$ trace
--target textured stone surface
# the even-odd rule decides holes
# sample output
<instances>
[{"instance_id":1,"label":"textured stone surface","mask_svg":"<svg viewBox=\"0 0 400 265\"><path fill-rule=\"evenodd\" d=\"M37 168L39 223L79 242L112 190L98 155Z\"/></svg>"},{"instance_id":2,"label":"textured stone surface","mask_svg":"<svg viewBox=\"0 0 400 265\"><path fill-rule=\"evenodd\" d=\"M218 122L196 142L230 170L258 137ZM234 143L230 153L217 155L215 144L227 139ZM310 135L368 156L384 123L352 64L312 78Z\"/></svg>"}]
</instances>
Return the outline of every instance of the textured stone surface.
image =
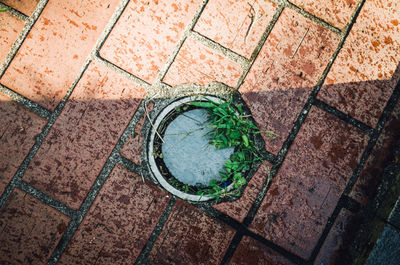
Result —
<instances>
[{"instance_id":1,"label":"textured stone surface","mask_svg":"<svg viewBox=\"0 0 400 265\"><path fill-rule=\"evenodd\" d=\"M71 207L77 209L83 200L125 128L129 122L144 95L144 90L101 65L95 63L90 65L75 89L64 109L56 121L48 135L30 164L23 178L27 182L39 189Z\"/></svg>"},{"instance_id":2,"label":"textured stone surface","mask_svg":"<svg viewBox=\"0 0 400 265\"><path fill-rule=\"evenodd\" d=\"M169 69L163 81L164 82L172 86L190 83L196 83L202 85L206 85L212 82L220 82L232 87L236 86L238 80L242 72L240 65L222 56L194 39L188 38L185 41L181 49L173 63Z\"/></svg>"},{"instance_id":3,"label":"textured stone surface","mask_svg":"<svg viewBox=\"0 0 400 265\"><path fill-rule=\"evenodd\" d=\"M106 182L102 188L94 203L80 226L76 232L69 245L58 264L92 264L95 260L97 264L133 264L135 260L144 246L168 203L169 199L166 191L162 191L152 184L146 181L145 184L140 176L131 172L117 164Z\"/></svg>"},{"instance_id":4,"label":"textured stone surface","mask_svg":"<svg viewBox=\"0 0 400 265\"><path fill-rule=\"evenodd\" d=\"M269 172L272 165L268 162L265 161L254 175L247 185L240 198L233 202L225 202L213 205L214 208L226 214L240 222L244 222L243 221L254 202L264 183L268 178Z\"/></svg>"},{"instance_id":5,"label":"textured stone surface","mask_svg":"<svg viewBox=\"0 0 400 265\"><path fill-rule=\"evenodd\" d=\"M324 85L321 90L318 97L333 106L345 113L364 122L374 128L395 86L400 78L400 70L399 66L400 58L400 2L395 0L387 0L385 1L366 1L357 20L345 42L328 75Z\"/></svg>"},{"instance_id":6,"label":"textured stone surface","mask_svg":"<svg viewBox=\"0 0 400 265\"><path fill-rule=\"evenodd\" d=\"M303 258L308 259L337 203L348 181L352 174L367 143L368 137L358 130L335 117L319 109L313 107L289 150L287 155L278 173L275 177L250 227L255 232Z\"/></svg>"},{"instance_id":7,"label":"textured stone surface","mask_svg":"<svg viewBox=\"0 0 400 265\"><path fill-rule=\"evenodd\" d=\"M359 1L360 0L288 0L291 2L301 8L309 12L331 24L341 29L343 29L350 20L350 17L354 11Z\"/></svg>"},{"instance_id":8,"label":"textured stone surface","mask_svg":"<svg viewBox=\"0 0 400 265\"><path fill-rule=\"evenodd\" d=\"M272 141L262 134L265 140L267 150L277 154L292 128L311 91L316 84L328 62L339 40L338 36L289 9L285 9L276 24L239 90L252 113L254 119L261 130L269 130L275 132L277 138Z\"/></svg>"},{"instance_id":9,"label":"textured stone surface","mask_svg":"<svg viewBox=\"0 0 400 265\"><path fill-rule=\"evenodd\" d=\"M351 230L354 225L355 218L353 213L343 208L340 212L333 225L318 254L314 264L318 265L321 264L345 264L340 261L342 257L342 252L346 251L348 247L349 239L357 230Z\"/></svg>"},{"instance_id":10,"label":"textured stone surface","mask_svg":"<svg viewBox=\"0 0 400 265\"><path fill-rule=\"evenodd\" d=\"M360 173L356 182L352 190L349 195L361 204L366 205L369 199L374 196L379 183L383 175L384 169L392 162L395 148L400 141L400 100L396 106L387 122L376 143L373 150Z\"/></svg>"},{"instance_id":11,"label":"textured stone surface","mask_svg":"<svg viewBox=\"0 0 400 265\"><path fill-rule=\"evenodd\" d=\"M14 190L3 207L0 211L0 264L45 264L50 256L65 230L70 219L31 196L19 190Z\"/></svg>"},{"instance_id":12,"label":"textured stone surface","mask_svg":"<svg viewBox=\"0 0 400 265\"><path fill-rule=\"evenodd\" d=\"M13 101L0 93L0 173L0 196L7 185L14 175L35 142L35 136L40 133L46 122L43 118L39 117L35 114L24 107Z\"/></svg>"},{"instance_id":13,"label":"textured stone surface","mask_svg":"<svg viewBox=\"0 0 400 265\"><path fill-rule=\"evenodd\" d=\"M24 27L24 22L19 19L11 15L7 12L0 12L0 32L1 36L0 43L0 64L3 62L10 50L10 49L14 43L23 27Z\"/></svg>"},{"instance_id":14,"label":"textured stone surface","mask_svg":"<svg viewBox=\"0 0 400 265\"><path fill-rule=\"evenodd\" d=\"M177 264L220 264L225 252L229 245L234 233L233 229L217 220L213 219L200 210L182 200L178 200L173 209L161 233L151 251L148 259L154 264L162 265Z\"/></svg>"},{"instance_id":15,"label":"textured stone surface","mask_svg":"<svg viewBox=\"0 0 400 265\"><path fill-rule=\"evenodd\" d=\"M142 163L141 158L142 151L142 147L144 136L142 133L142 128L143 130L144 123L147 118L147 116L145 112L143 116L139 121L138 121L135 127L133 134L130 135L124 145L120 152L123 156L127 158L136 164L139 165ZM150 113L152 110L154 105L152 101L146 106L147 108L147 113Z\"/></svg>"},{"instance_id":16,"label":"textured stone surface","mask_svg":"<svg viewBox=\"0 0 400 265\"><path fill-rule=\"evenodd\" d=\"M116 7L118 0L94 1L87 1L73 0L71 1L49 1L41 15L26 38L17 54L2 78L1 83L45 107L53 111L72 84L103 29Z\"/></svg>"},{"instance_id":17,"label":"textured stone surface","mask_svg":"<svg viewBox=\"0 0 400 265\"><path fill-rule=\"evenodd\" d=\"M12 7L28 16L30 16L35 9L39 1L40 0L2 0L2 2Z\"/></svg>"},{"instance_id":18,"label":"textured stone surface","mask_svg":"<svg viewBox=\"0 0 400 265\"><path fill-rule=\"evenodd\" d=\"M222 45L244 56L249 58L260 40L261 37L273 16L277 5L269 1L261 1L223 0L210 0L207 4L195 26L194 30Z\"/></svg>"},{"instance_id":19,"label":"textured stone surface","mask_svg":"<svg viewBox=\"0 0 400 265\"><path fill-rule=\"evenodd\" d=\"M290 265L294 264L278 253L274 251L268 247L257 241L249 237L243 237L234 254L231 260L230 265Z\"/></svg>"},{"instance_id":20,"label":"textured stone surface","mask_svg":"<svg viewBox=\"0 0 400 265\"><path fill-rule=\"evenodd\" d=\"M383 264L388 265L395 265L399 263L400 257L400 250L399 246L400 238L400 231L396 229L390 225L386 225L382 234L374 248L371 253L366 263L364 264L369 265Z\"/></svg>"},{"instance_id":21,"label":"textured stone surface","mask_svg":"<svg viewBox=\"0 0 400 265\"><path fill-rule=\"evenodd\" d=\"M191 21L195 12L200 6L202 0L189 0L191 1L179 0L175 1L163 0L151 1L142 0L130 2L102 48L100 52L101 56L142 79L150 83L154 82L159 72L175 48L185 29Z\"/></svg>"},{"instance_id":22,"label":"textured stone surface","mask_svg":"<svg viewBox=\"0 0 400 265\"><path fill-rule=\"evenodd\" d=\"M219 150L210 144L211 137L205 135L211 131L211 128L206 128L209 124L208 117L208 111L205 109L194 109L181 114L168 124L164 134L162 148L163 161L173 176L185 184L193 185L208 186L211 180L221 180L219 172L224 170L224 165L228 160L234 151L234 147L219 149Z\"/></svg>"}]
</instances>

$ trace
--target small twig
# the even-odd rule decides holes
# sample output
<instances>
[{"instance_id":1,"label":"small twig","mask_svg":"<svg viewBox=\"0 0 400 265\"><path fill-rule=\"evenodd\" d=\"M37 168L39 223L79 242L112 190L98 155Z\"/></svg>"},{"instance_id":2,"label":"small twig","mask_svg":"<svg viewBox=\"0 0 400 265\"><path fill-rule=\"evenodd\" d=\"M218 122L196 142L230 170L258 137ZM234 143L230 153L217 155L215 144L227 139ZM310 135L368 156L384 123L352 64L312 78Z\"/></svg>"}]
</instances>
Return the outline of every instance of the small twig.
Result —
<instances>
[{"instance_id":1,"label":"small twig","mask_svg":"<svg viewBox=\"0 0 400 265\"><path fill-rule=\"evenodd\" d=\"M152 127L155 131L155 132L159 138L160 138L163 143L164 143L164 141L160 134L158 132L150 118L147 108L146 101L144 101L144 105L147 119L148 119Z\"/></svg>"},{"instance_id":2,"label":"small twig","mask_svg":"<svg viewBox=\"0 0 400 265\"><path fill-rule=\"evenodd\" d=\"M309 30L309 29L308 27L305 33L297 47L295 51L291 57L291 59L294 58L294 57L298 51L307 34Z\"/></svg>"}]
</instances>

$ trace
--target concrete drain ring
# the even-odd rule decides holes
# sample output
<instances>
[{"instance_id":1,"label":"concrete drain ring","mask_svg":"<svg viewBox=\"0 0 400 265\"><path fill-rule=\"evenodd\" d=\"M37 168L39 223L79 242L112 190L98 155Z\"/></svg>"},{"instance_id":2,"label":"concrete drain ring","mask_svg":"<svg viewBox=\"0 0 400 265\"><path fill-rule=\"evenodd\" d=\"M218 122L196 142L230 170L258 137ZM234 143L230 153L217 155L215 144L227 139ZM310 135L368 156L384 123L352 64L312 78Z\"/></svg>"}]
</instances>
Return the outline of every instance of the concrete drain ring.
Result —
<instances>
[{"instance_id":1,"label":"concrete drain ring","mask_svg":"<svg viewBox=\"0 0 400 265\"><path fill-rule=\"evenodd\" d=\"M194 201L207 201L214 198L203 194L202 196L191 193L184 192L176 188L166 179L166 175L172 176L179 181L192 187L207 187L210 180L219 178L218 171L223 171L223 165L234 151L234 148L230 148L217 150L208 144L208 139L204 136L208 131L207 124L206 109L193 108L183 112L177 113L176 109L186 106L188 102L202 100L204 97L185 97L173 102L163 109L157 117L151 130L149 145L147 154L151 172L160 185L173 194L185 200ZM205 97L215 102L221 102L221 99L213 96L207 96ZM228 190L233 189L233 184L228 186ZM163 138L163 142L159 139L158 133Z\"/></svg>"}]
</instances>

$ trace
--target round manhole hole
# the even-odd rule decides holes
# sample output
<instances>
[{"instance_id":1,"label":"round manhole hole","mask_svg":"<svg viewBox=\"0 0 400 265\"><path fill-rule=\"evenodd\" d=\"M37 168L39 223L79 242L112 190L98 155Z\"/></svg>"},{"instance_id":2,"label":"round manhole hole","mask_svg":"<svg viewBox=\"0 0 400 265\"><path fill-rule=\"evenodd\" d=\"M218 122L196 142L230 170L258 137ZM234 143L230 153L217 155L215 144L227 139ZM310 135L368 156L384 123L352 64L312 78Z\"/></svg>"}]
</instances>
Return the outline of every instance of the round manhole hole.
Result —
<instances>
[{"instance_id":1,"label":"round manhole hole","mask_svg":"<svg viewBox=\"0 0 400 265\"><path fill-rule=\"evenodd\" d=\"M148 149L148 159L151 170L156 179L166 190L183 199L193 201L206 201L218 197L221 192L225 195L239 186L242 187L245 182L244 176L240 178L243 183L237 184L238 176L249 170L249 165L244 166L242 170L233 172L226 163L236 164L232 159L239 149L233 145L220 148L212 142L216 133L226 133L226 129L219 129L210 122L210 110L198 105L211 103L222 104L226 102L219 98L208 96L206 97L185 97L173 102L162 110L154 122L152 127ZM251 155L247 154L245 159L251 159ZM249 139L239 138L239 142ZM217 126L226 126L222 124Z\"/></svg>"}]
</instances>

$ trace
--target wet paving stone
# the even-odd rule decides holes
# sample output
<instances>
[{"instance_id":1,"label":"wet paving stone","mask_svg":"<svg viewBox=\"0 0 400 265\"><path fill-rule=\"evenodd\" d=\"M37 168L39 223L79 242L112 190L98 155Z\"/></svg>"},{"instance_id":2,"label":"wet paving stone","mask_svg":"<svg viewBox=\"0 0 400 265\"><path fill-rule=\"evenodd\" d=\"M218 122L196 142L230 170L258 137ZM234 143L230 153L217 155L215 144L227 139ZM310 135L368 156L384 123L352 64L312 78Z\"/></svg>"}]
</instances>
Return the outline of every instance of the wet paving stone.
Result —
<instances>
[{"instance_id":1,"label":"wet paving stone","mask_svg":"<svg viewBox=\"0 0 400 265\"><path fill-rule=\"evenodd\" d=\"M355 23L331 69L321 90L318 97L330 105L335 107L345 113L373 127L375 127L378 120L393 90L400 78L400 70L399 66L400 58L400 2L396 0L391 1L366 1Z\"/></svg>"},{"instance_id":2,"label":"wet paving stone","mask_svg":"<svg viewBox=\"0 0 400 265\"><path fill-rule=\"evenodd\" d=\"M56 121L28 168L23 178L27 182L42 191L72 208L78 209L109 156L113 148L134 114L145 94L144 90L128 80L97 63L93 63L89 67L75 89L64 109Z\"/></svg>"},{"instance_id":3,"label":"wet paving stone","mask_svg":"<svg viewBox=\"0 0 400 265\"><path fill-rule=\"evenodd\" d=\"M39 134L47 121L0 93L0 173L0 195L2 194L5 188L12 178L35 142L35 136Z\"/></svg>"},{"instance_id":4,"label":"wet paving stone","mask_svg":"<svg viewBox=\"0 0 400 265\"><path fill-rule=\"evenodd\" d=\"M383 175L384 169L394 160L394 151L400 140L400 101L399 101L385 125L375 145L373 150L360 173L356 182L352 190L349 195L351 197L360 203L366 205L369 199L374 196L379 183Z\"/></svg>"},{"instance_id":5,"label":"wet paving stone","mask_svg":"<svg viewBox=\"0 0 400 265\"><path fill-rule=\"evenodd\" d=\"M83 64L115 9L119 0L110 0L98 2L72 0L74 1L49 1L42 13L30 32L4 75L1 79L1 83L50 110L54 110L76 78Z\"/></svg>"},{"instance_id":6,"label":"wet paving stone","mask_svg":"<svg viewBox=\"0 0 400 265\"><path fill-rule=\"evenodd\" d=\"M16 189L10 196L4 206L0 211L0 264L45 264L53 251L65 230L69 222L69 218L65 216L31 196L22 191Z\"/></svg>"},{"instance_id":7,"label":"wet paving stone","mask_svg":"<svg viewBox=\"0 0 400 265\"><path fill-rule=\"evenodd\" d=\"M111 33L100 52L101 56L136 76L152 84L175 48L184 31L191 21L195 13L200 6L202 0L192 0L188 1L182 0L175 1L163 0L151 1L142 0L138 1L130 1Z\"/></svg>"},{"instance_id":8,"label":"wet paving stone","mask_svg":"<svg viewBox=\"0 0 400 265\"><path fill-rule=\"evenodd\" d=\"M170 199L165 191L160 190L159 188L147 181L144 182L140 176L131 172L117 164L109 177L105 183L82 223L76 232L69 245L60 260L58 264L90 264L95 261L98 264L133 264L139 254L146 243Z\"/></svg>"},{"instance_id":9,"label":"wet paving stone","mask_svg":"<svg viewBox=\"0 0 400 265\"><path fill-rule=\"evenodd\" d=\"M314 263L315 265L324 264L344 264L343 259L342 253L349 247L348 245L351 240L355 230L351 230L357 222L355 214L343 208L340 212L333 225L318 254Z\"/></svg>"},{"instance_id":10,"label":"wet paving stone","mask_svg":"<svg viewBox=\"0 0 400 265\"><path fill-rule=\"evenodd\" d=\"M339 37L335 34L307 19L290 9L285 9L279 18L271 33L250 70L239 90L248 106L257 124L262 131L274 131L277 137L274 141L263 135L267 150L275 154L279 152L283 143L288 136L300 112L325 68L339 41Z\"/></svg>"},{"instance_id":11,"label":"wet paving stone","mask_svg":"<svg viewBox=\"0 0 400 265\"><path fill-rule=\"evenodd\" d=\"M272 166L269 162L265 161L251 179L247 185L240 198L233 202L225 202L213 205L214 208L228 215L238 221L243 222L244 218L247 216L248 212L255 201L257 196L266 180L268 179L269 173Z\"/></svg>"},{"instance_id":12,"label":"wet paving stone","mask_svg":"<svg viewBox=\"0 0 400 265\"><path fill-rule=\"evenodd\" d=\"M0 49L0 64L3 62L10 50L10 49L16 40L19 34L24 26L24 22L21 20L15 17L7 12L0 12L0 27L1 37L0 44L1 42Z\"/></svg>"},{"instance_id":13,"label":"wet paving stone","mask_svg":"<svg viewBox=\"0 0 400 265\"><path fill-rule=\"evenodd\" d=\"M204 212L181 200L178 200L173 209L160 235L154 245L149 255L148 259L154 264L164 265L171 264L220 264L221 261L234 235L235 230L227 225L217 220L213 219Z\"/></svg>"},{"instance_id":14,"label":"wet paving stone","mask_svg":"<svg viewBox=\"0 0 400 265\"><path fill-rule=\"evenodd\" d=\"M343 29L350 20L352 13L354 12L359 0L298 0L288 0L297 6L327 22L336 27Z\"/></svg>"},{"instance_id":15,"label":"wet paving stone","mask_svg":"<svg viewBox=\"0 0 400 265\"><path fill-rule=\"evenodd\" d=\"M194 30L207 37L239 54L249 58L260 40L266 28L274 15L276 8L276 4L269 1L254 1L250 2L239 0L210 0L207 4L195 26Z\"/></svg>"},{"instance_id":16,"label":"wet paving stone","mask_svg":"<svg viewBox=\"0 0 400 265\"><path fill-rule=\"evenodd\" d=\"M287 155L282 165L274 179L252 223L250 229L304 259L308 259L317 243L326 224L337 204L341 195L359 160L368 140L366 135L335 117L319 109L313 107L289 150Z\"/></svg>"},{"instance_id":17,"label":"wet paving stone","mask_svg":"<svg viewBox=\"0 0 400 265\"><path fill-rule=\"evenodd\" d=\"M291 265L295 265L293 263L280 254L252 238L247 236L243 237L234 254L229 265Z\"/></svg>"},{"instance_id":18,"label":"wet paving stone","mask_svg":"<svg viewBox=\"0 0 400 265\"><path fill-rule=\"evenodd\" d=\"M238 80L242 72L240 65L222 56L194 39L188 38L185 41L181 49L162 82L164 82L170 85L173 86L189 83L195 83L201 85L206 85L212 82L220 82L232 87L236 86Z\"/></svg>"}]
</instances>

